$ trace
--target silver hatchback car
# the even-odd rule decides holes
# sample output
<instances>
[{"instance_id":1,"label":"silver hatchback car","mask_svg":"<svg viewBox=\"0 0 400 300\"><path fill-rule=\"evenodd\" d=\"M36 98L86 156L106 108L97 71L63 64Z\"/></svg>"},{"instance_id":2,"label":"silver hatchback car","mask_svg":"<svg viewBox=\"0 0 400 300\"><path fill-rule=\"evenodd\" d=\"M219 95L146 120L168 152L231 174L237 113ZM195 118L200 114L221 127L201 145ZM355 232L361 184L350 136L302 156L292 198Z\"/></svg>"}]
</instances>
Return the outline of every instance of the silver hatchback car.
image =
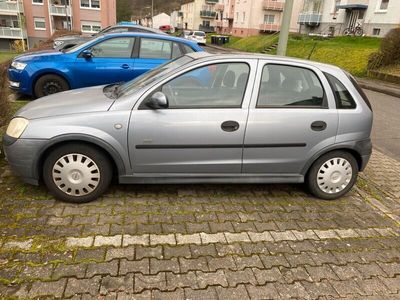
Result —
<instances>
[{"instance_id":1,"label":"silver hatchback car","mask_svg":"<svg viewBox=\"0 0 400 300\"><path fill-rule=\"evenodd\" d=\"M373 115L368 100L353 78L338 67L313 62L272 56L239 54L215 55L197 53L187 55L159 67L128 83L94 87L70 91L36 100L18 111L10 123L4 138L4 148L10 167L28 183L37 184L42 180L57 198L71 202L86 202L96 199L105 192L114 176L122 183L306 183L313 195L325 199L335 199L347 193L355 183L358 172L364 169L370 157L372 148L370 137Z\"/></svg>"}]
</instances>

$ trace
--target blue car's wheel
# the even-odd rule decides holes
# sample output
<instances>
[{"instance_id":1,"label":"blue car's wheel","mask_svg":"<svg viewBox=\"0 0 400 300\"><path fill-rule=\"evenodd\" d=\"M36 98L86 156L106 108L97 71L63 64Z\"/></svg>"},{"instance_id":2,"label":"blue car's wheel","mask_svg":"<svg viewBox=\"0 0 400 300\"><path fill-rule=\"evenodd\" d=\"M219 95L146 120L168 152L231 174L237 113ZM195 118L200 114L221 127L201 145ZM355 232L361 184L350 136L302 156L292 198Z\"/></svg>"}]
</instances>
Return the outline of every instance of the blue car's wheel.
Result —
<instances>
[{"instance_id":1,"label":"blue car's wheel","mask_svg":"<svg viewBox=\"0 0 400 300\"><path fill-rule=\"evenodd\" d=\"M43 76L38 79L35 85L34 89L34 93L37 98L38 98L53 94L68 90L69 90L69 86L66 80L61 77L57 75L52 74L48 74Z\"/></svg>"}]
</instances>

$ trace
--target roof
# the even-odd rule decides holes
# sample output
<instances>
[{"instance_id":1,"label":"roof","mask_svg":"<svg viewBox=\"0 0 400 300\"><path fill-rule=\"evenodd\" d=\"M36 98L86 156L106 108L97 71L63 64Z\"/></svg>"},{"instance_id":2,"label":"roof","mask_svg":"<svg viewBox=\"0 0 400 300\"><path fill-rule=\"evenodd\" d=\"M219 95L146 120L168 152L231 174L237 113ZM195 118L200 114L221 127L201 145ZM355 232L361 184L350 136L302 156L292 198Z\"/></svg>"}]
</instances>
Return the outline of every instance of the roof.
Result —
<instances>
[{"instance_id":1,"label":"roof","mask_svg":"<svg viewBox=\"0 0 400 300\"><path fill-rule=\"evenodd\" d=\"M103 36L104 38L109 37L122 37L126 36L137 37L154 38L172 41L174 41L187 44L197 44L196 42L186 39L178 37L176 37L164 34L147 33L133 32L123 32L121 33L114 33L104 34Z\"/></svg>"},{"instance_id":2,"label":"roof","mask_svg":"<svg viewBox=\"0 0 400 300\"><path fill-rule=\"evenodd\" d=\"M213 54L206 52L193 52L186 55L196 60L200 60L227 59L266 59L270 61L283 62L299 63L307 65L316 67L322 69L340 69L339 67L332 65L322 63L308 60L293 58L282 56L262 54L252 53L232 53L224 54L226 53L217 54Z\"/></svg>"}]
</instances>

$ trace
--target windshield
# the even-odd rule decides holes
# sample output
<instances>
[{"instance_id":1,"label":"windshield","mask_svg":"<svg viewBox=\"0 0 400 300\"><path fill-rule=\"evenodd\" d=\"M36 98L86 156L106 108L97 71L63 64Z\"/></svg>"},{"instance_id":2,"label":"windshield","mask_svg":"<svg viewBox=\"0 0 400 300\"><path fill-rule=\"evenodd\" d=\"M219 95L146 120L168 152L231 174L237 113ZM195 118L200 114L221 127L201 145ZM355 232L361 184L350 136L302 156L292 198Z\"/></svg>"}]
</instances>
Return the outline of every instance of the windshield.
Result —
<instances>
[{"instance_id":1,"label":"windshield","mask_svg":"<svg viewBox=\"0 0 400 300\"><path fill-rule=\"evenodd\" d=\"M65 53L70 53L84 49L87 46L93 42L101 38L103 36L101 36L93 38L88 41L83 43L79 43L76 45L63 51Z\"/></svg>"},{"instance_id":2,"label":"windshield","mask_svg":"<svg viewBox=\"0 0 400 300\"><path fill-rule=\"evenodd\" d=\"M188 56L183 56L174 60L173 60L145 73L131 81L128 82L121 85L118 90L118 97L132 94L142 88L156 81L165 75L178 68L188 63L193 60L193 59Z\"/></svg>"}]
</instances>

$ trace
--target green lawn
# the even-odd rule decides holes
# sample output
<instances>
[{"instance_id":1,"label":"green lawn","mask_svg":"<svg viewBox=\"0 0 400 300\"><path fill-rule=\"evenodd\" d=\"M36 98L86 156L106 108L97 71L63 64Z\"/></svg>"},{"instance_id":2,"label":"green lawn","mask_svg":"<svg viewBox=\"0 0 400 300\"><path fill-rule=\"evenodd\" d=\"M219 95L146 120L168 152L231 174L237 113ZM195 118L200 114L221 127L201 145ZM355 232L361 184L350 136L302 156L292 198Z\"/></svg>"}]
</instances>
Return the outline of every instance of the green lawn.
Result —
<instances>
[{"instance_id":1,"label":"green lawn","mask_svg":"<svg viewBox=\"0 0 400 300\"><path fill-rule=\"evenodd\" d=\"M16 57L16 53L10 52L0 52L0 63L2 63L14 57L15 55Z\"/></svg>"},{"instance_id":2,"label":"green lawn","mask_svg":"<svg viewBox=\"0 0 400 300\"><path fill-rule=\"evenodd\" d=\"M289 38L287 54L289 56L306 59L311 55L310 59L339 66L357 76L365 76L369 54L378 50L380 43L380 39L368 37L338 37L327 39L321 39L304 36L297 36ZM260 35L246 38L234 38L224 46L242 51L255 52L260 52L272 44L277 42L276 36ZM315 45L314 52L312 50ZM271 54L275 54L273 51Z\"/></svg>"}]
</instances>

